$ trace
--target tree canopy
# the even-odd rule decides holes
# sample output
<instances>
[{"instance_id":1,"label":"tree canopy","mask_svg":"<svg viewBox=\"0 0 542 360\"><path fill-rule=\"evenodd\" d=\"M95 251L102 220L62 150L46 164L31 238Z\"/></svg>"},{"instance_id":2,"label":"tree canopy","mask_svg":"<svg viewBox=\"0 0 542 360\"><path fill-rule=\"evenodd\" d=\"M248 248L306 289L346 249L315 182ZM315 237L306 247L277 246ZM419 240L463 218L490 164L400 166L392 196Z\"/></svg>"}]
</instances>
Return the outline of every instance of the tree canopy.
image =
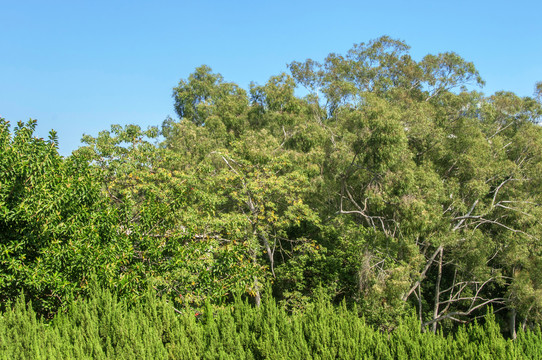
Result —
<instances>
[{"instance_id":1,"label":"tree canopy","mask_svg":"<svg viewBox=\"0 0 542 360\"><path fill-rule=\"evenodd\" d=\"M485 315L489 307L508 322L512 337L517 327L539 324L542 319L542 224L542 144L540 82L532 98L502 91L488 96L475 89L485 84L474 65L452 52L426 56L416 62L404 41L383 37L356 45L344 55L331 53L321 62L309 59L288 64L289 72L273 76L264 85L252 84L247 91L202 65L173 89L174 107L179 119L167 118L161 126L142 130L138 125L114 126L95 137L83 136L84 145L67 158L58 156L54 133L48 141L31 137L36 122L20 123L11 135L8 123L2 119L0 174L0 287L4 298L13 298L22 290L38 300L45 311L78 294L91 277L134 298L149 284L179 307L199 307L207 301L224 306L238 293L260 304L261 292L268 291L291 312L306 309L319 289L333 302L345 301L373 324L388 329L414 310L422 328L436 331Z\"/></svg>"}]
</instances>

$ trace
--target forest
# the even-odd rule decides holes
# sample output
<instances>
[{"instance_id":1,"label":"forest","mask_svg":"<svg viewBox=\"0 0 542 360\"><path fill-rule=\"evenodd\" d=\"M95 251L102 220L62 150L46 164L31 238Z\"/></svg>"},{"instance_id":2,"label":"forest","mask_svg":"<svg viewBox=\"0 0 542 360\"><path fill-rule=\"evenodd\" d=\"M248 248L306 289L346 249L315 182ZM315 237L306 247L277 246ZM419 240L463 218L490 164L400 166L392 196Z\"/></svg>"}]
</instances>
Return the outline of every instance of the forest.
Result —
<instances>
[{"instance_id":1,"label":"forest","mask_svg":"<svg viewBox=\"0 0 542 360\"><path fill-rule=\"evenodd\" d=\"M59 357L264 358L335 358L473 358L533 358L542 354L542 223L542 82L535 84L532 98L504 91L489 95L480 92L484 82L475 65L453 52L429 54L416 62L405 43L385 36L353 47L345 54L330 53L324 60L293 61L286 72L244 89L203 64L173 88L173 103L178 119L168 118L159 126L114 125L95 136L83 135L81 147L65 158L58 153L59 139L53 130L47 139L35 137L36 119L11 125L8 120L0 119L0 335L3 357L54 357L55 351L70 351ZM147 329L134 330L132 338L155 339L144 332L156 325L158 340L135 354L137 346L122 345L122 327L129 328L148 321ZM174 340L173 334L183 333L187 340ZM355 343L372 342L368 349ZM49 340L38 339L49 330ZM341 334L334 340L332 328Z\"/></svg>"}]
</instances>

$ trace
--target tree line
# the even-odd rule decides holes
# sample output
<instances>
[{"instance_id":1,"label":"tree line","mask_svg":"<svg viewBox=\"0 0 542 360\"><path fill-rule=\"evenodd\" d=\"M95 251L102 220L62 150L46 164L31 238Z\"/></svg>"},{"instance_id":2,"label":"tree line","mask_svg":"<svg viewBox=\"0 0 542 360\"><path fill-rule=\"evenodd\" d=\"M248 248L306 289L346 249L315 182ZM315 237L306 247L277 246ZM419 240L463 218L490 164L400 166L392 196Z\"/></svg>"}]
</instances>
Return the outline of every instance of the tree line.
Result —
<instances>
[{"instance_id":1,"label":"tree line","mask_svg":"<svg viewBox=\"0 0 542 360\"><path fill-rule=\"evenodd\" d=\"M3 305L23 293L38 313L49 317L89 293L93 281L129 300L138 301L150 287L178 310L200 308L206 303L225 307L240 295L258 305L266 291L289 313L305 312L322 292L329 301L353 307L370 325L390 331L414 311L420 330L452 332L457 324L469 323L491 312L514 339L517 329L534 328L542 319L541 203L542 183L541 82L531 98L502 91L488 96L475 89L485 84L475 66L451 51L414 60L406 43L385 36L366 43L357 44L345 54L330 54L320 62L309 59L288 64L289 72L272 77L264 85L252 84L247 91L202 65L173 89L174 107L179 119L167 118L161 126L143 130L138 125L114 126L95 137L84 135L84 145L65 158L58 154L58 139L53 131L47 140L34 137L35 121L21 122L13 129L2 118L0 126L0 296Z\"/></svg>"}]
</instances>

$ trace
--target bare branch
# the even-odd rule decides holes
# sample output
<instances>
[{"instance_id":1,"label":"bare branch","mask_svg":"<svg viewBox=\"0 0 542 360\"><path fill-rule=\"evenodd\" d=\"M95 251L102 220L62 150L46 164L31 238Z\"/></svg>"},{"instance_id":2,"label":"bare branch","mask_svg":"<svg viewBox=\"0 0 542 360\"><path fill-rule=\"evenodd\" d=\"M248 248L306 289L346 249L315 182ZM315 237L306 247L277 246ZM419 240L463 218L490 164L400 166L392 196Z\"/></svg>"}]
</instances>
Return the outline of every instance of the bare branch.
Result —
<instances>
[{"instance_id":1,"label":"bare branch","mask_svg":"<svg viewBox=\"0 0 542 360\"><path fill-rule=\"evenodd\" d=\"M520 181L524 179L517 179L509 177L509 178L503 181L494 191L494 195L492 201L491 208L493 208L499 191L505 184L511 181Z\"/></svg>"},{"instance_id":2,"label":"bare branch","mask_svg":"<svg viewBox=\"0 0 542 360\"><path fill-rule=\"evenodd\" d=\"M501 132L505 130L512 125L515 124L515 121L511 121L511 122L507 124L507 125L503 127L499 127L495 133L486 139L490 139L494 137Z\"/></svg>"},{"instance_id":3,"label":"bare branch","mask_svg":"<svg viewBox=\"0 0 542 360\"><path fill-rule=\"evenodd\" d=\"M503 298L494 298L496 299L491 299L487 300L482 303L481 303L476 306L470 308L466 311L452 312L445 315L439 316L439 317L426 322L422 324L422 328L423 328L434 323L439 322L445 319L450 319L455 320L454 316L468 316L473 312L478 309L484 306L489 304L494 303L502 304L505 299Z\"/></svg>"},{"instance_id":4,"label":"bare branch","mask_svg":"<svg viewBox=\"0 0 542 360\"><path fill-rule=\"evenodd\" d=\"M454 231L455 231L460 228L463 223L466 219L472 218L471 215L473 211L477 204L478 204L479 200L477 199L473 204L471 208L467 214L463 216L454 218L452 221L455 221L460 220L460 222L451 230Z\"/></svg>"},{"instance_id":5,"label":"bare branch","mask_svg":"<svg viewBox=\"0 0 542 360\"><path fill-rule=\"evenodd\" d=\"M495 204L495 207L499 207L510 210L515 211L527 216L533 217L534 215L527 213L516 208L511 207L503 205L502 205L500 201L499 203Z\"/></svg>"},{"instance_id":6,"label":"bare branch","mask_svg":"<svg viewBox=\"0 0 542 360\"><path fill-rule=\"evenodd\" d=\"M440 245L432 255L430 259L427 262L425 267L421 273L420 276L420 280L416 281L416 282L407 293L407 294L403 296L403 301L406 301L412 293L419 286L421 282L425 277L425 275L428 270L433 262L435 258L443 249L442 245Z\"/></svg>"}]
</instances>

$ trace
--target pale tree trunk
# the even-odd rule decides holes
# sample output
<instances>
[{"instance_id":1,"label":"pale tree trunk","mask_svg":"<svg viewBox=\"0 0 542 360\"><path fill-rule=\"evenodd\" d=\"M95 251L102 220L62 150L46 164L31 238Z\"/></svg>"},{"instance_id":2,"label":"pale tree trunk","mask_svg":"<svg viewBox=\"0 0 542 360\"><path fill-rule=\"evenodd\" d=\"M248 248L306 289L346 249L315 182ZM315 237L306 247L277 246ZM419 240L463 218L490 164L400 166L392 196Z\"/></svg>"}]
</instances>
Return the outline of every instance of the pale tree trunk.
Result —
<instances>
[{"instance_id":1,"label":"pale tree trunk","mask_svg":"<svg viewBox=\"0 0 542 360\"><path fill-rule=\"evenodd\" d=\"M516 310L514 309L510 309L508 316L508 323L509 331L511 338L515 340L517 336L516 329Z\"/></svg>"},{"instance_id":2,"label":"pale tree trunk","mask_svg":"<svg viewBox=\"0 0 542 360\"><path fill-rule=\"evenodd\" d=\"M438 266L438 271L437 280L435 286L435 298L433 315L433 319L437 319L439 316L440 294L440 284L442 276L443 251L443 247L440 247L440 250ZM436 333L437 327L437 322L432 323L432 329L433 333Z\"/></svg>"},{"instance_id":3,"label":"pale tree trunk","mask_svg":"<svg viewBox=\"0 0 542 360\"><path fill-rule=\"evenodd\" d=\"M254 277L254 284L255 300L255 304L258 308L261 304L261 297L260 290L257 277L255 275Z\"/></svg>"},{"instance_id":4,"label":"pale tree trunk","mask_svg":"<svg viewBox=\"0 0 542 360\"><path fill-rule=\"evenodd\" d=\"M253 290L255 299L255 304L258 308L260 306L261 302L260 285L257 276L254 276ZM257 247L251 251L251 253L253 264L257 265Z\"/></svg>"}]
</instances>

